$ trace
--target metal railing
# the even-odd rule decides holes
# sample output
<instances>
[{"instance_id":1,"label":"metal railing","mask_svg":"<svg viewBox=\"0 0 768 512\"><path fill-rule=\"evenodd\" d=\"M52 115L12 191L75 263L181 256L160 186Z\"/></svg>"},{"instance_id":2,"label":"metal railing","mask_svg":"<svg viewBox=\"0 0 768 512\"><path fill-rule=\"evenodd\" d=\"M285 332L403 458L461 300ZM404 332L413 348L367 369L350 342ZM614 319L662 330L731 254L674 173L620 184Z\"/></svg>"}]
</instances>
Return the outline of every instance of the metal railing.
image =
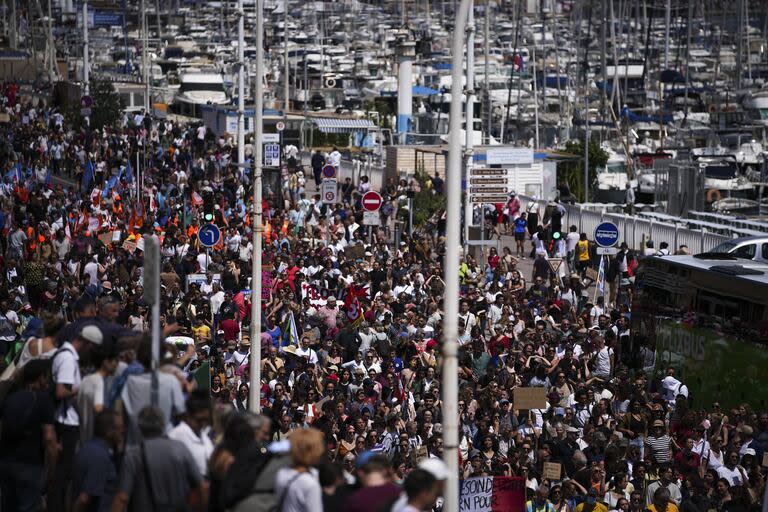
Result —
<instances>
[{"instance_id":1,"label":"metal railing","mask_svg":"<svg viewBox=\"0 0 768 512\"><path fill-rule=\"evenodd\" d=\"M642 250L646 241L652 240L657 250L661 242L668 242L671 252L683 245L687 246L692 253L706 252L722 242L734 238L726 235L709 232L705 229L690 229L685 226L686 219L680 219L680 223L663 221L640 216L620 213L611 213L604 210L596 211L577 204L562 204L566 212L562 220L563 230L567 230L571 225L575 225L580 233L585 232L591 240L595 229L601 222L608 221L614 222L618 226L620 233L620 241L626 242L630 248L638 251ZM548 202L524 196L519 196L523 209L535 208L531 203L536 203L542 216Z\"/></svg>"}]
</instances>

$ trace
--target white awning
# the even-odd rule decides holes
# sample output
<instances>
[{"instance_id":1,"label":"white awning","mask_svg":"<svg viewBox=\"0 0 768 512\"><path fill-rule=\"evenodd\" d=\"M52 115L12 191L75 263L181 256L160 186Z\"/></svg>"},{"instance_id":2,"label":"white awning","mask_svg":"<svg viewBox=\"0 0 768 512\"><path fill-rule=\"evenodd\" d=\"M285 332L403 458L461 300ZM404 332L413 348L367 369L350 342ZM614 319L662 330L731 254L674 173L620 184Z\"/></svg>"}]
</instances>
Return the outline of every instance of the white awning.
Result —
<instances>
[{"instance_id":1,"label":"white awning","mask_svg":"<svg viewBox=\"0 0 768 512\"><path fill-rule=\"evenodd\" d=\"M349 133L359 131L365 131L376 126L369 120L365 119L337 118L324 118L314 117L309 119L310 121L315 123L319 130L324 133Z\"/></svg>"}]
</instances>

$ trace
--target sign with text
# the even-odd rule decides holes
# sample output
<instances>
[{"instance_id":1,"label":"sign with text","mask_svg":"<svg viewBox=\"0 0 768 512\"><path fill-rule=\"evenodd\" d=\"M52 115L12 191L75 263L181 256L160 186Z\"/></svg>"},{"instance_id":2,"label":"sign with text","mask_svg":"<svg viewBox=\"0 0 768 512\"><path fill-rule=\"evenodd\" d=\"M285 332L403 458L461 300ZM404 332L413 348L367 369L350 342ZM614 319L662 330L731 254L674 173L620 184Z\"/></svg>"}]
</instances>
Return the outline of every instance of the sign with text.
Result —
<instances>
[{"instance_id":1,"label":"sign with text","mask_svg":"<svg viewBox=\"0 0 768 512\"><path fill-rule=\"evenodd\" d=\"M516 387L513 391L514 408L520 410L542 409L547 407L546 387Z\"/></svg>"},{"instance_id":2,"label":"sign with text","mask_svg":"<svg viewBox=\"0 0 768 512\"><path fill-rule=\"evenodd\" d=\"M532 164L534 160L534 156L533 149L529 148L519 148L504 147L500 148L486 149L486 163L489 165L519 165Z\"/></svg>"},{"instance_id":3,"label":"sign with text","mask_svg":"<svg viewBox=\"0 0 768 512\"><path fill-rule=\"evenodd\" d=\"M561 464L553 462L544 462L543 467L543 478L548 479L552 481L561 480L562 471Z\"/></svg>"},{"instance_id":4,"label":"sign with text","mask_svg":"<svg viewBox=\"0 0 768 512\"><path fill-rule=\"evenodd\" d=\"M460 482L459 512L523 512L525 505L525 479L518 477L497 477L475 477L466 479Z\"/></svg>"},{"instance_id":5,"label":"sign with text","mask_svg":"<svg viewBox=\"0 0 768 512\"><path fill-rule=\"evenodd\" d=\"M269 143L264 145L264 165L268 167L278 167L280 164L280 144Z\"/></svg>"}]
</instances>

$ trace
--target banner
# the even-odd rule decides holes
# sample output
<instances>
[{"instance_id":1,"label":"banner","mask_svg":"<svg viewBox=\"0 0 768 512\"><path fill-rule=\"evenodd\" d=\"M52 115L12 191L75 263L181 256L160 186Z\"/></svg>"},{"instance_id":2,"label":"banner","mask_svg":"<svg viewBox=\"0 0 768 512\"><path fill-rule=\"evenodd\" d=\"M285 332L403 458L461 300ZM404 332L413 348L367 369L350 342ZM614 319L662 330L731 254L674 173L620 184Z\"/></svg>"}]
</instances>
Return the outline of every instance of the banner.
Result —
<instances>
[{"instance_id":1,"label":"banner","mask_svg":"<svg viewBox=\"0 0 768 512\"><path fill-rule=\"evenodd\" d=\"M460 491L459 508L460 512L523 512L525 507L525 479L518 477L475 477L460 481Z\"/></svg>"}]
</instances>

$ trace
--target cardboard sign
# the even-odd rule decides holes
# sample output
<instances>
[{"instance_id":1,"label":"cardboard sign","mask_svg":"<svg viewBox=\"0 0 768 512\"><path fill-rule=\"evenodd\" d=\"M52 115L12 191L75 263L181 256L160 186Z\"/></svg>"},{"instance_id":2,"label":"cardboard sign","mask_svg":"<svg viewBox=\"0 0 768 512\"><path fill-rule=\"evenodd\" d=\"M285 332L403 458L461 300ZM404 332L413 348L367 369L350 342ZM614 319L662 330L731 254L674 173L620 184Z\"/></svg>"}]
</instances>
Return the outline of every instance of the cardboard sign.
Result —
<instances>
[{"instance_id":1,"label":"cardboard sign","mask_svg":"<svg viewBox=\"0 0 768 512\"><path fill-rule=\"evenodd\" d=\"M365 248L363 244L354 244L356 245L347 246L344 250L346 257L350 260L355 260L359 258L364 258Z\"/></svg>"},{"instance_id":2,"label":"cardboard sign","mask_svg":"<svg viewBox=\"0 0 768 512\"><path fill-rule=\"evenodd\" d=\"M520 410L542 409L547 407L547 392L545 387L516 387L513 391L514 408Z\"/></svg>"},{"instance_id":3,"label":"cardboard sign","mask_svg":"<svg viewBox=\"0 0 768 512\"><path fill-rule=\"evenodd\" d=\"M560 480L562 472L560 463L550 462L545 462L543 466L543 478L551 480L551 481Z\"/></svg>"},{"instance_id":4,"label":"cardboard sign","mask_svg":"<svg viewBox=\"0 0 768 512\"><path fill-rule=\"evenodd\" d=\"M137 247L137 246L136 242L130 240L126 240L121 247L130 253L134 253Z\"/></svg>"},{"instance_id":5,"label":"cardboard sign","mask_svg":"<svg viewBox=\"0 0 768 512\"><path fill-rule=\"evenodd\" d=\"M421 446L417 449L416 454L416 459L417 463L421 463L420 462L428 457L428 454L426 446Z\"/></svg>"},{"instance_id":6,"label":"cardboard sign","mask_svg":"<svg viewBox=\"0 0 768 512\"><path fill-rule=\"evenodd\" d=\"M113 234L110 230L109 232L102 233L98 235L99 240L105 245L107 245L107 246L111 244L113 240Z\"/></svg>"},{"instance_id":7,"label":"cardboard sign","mask_svg":"<svg viewBox=\"0 0 768 512\"><path fill-rule=\"evenodd\" d=\"M475 477L466 479L460 482L459 512L523 512L525 508L525 479L518 477Z\"/></svg>"}]
</instances>

